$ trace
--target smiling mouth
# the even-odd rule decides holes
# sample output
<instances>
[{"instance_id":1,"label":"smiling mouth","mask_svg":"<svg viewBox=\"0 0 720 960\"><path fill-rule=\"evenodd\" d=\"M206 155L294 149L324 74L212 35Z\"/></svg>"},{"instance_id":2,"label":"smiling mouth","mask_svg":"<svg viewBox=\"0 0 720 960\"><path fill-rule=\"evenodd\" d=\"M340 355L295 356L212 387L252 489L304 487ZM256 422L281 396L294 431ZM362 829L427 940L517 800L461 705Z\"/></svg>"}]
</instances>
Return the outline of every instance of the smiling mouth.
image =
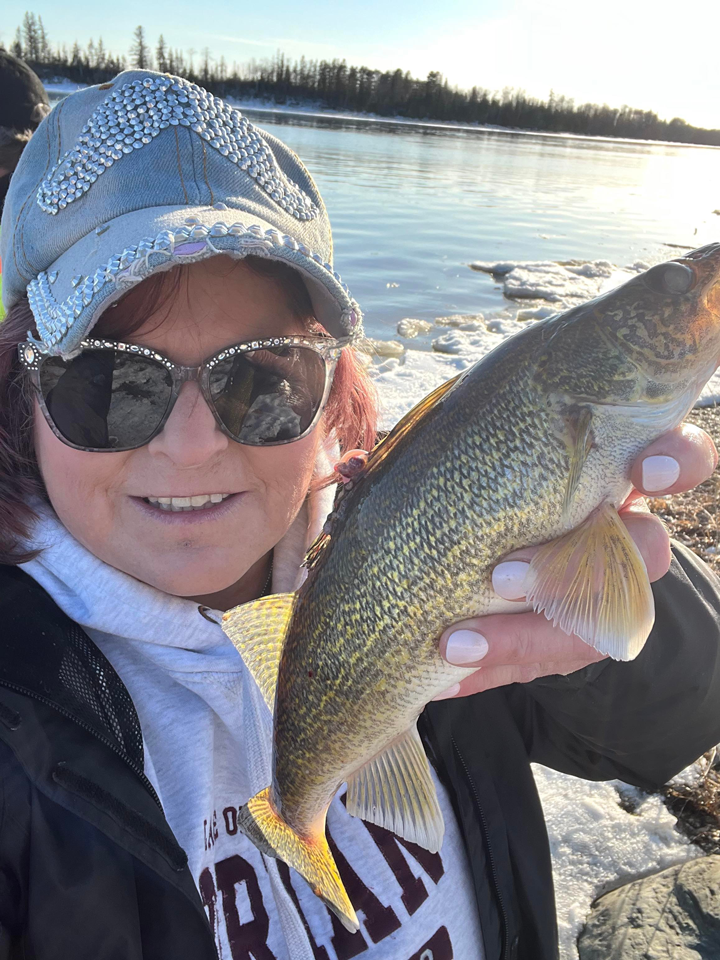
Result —
<instances>
[{"instance_id":1,"label":"smiling mouth","mask_svg":"<svg viewBox=\"0 0 720 960\"><path fill-rule=\"evenodd\" d=\"M147 497L141 498L144 502L154 507L167 512L186 512L204 510L214 506L229 498L233 494L214 494L196 495L188 497Z\"/></svg>"}]
</instances>

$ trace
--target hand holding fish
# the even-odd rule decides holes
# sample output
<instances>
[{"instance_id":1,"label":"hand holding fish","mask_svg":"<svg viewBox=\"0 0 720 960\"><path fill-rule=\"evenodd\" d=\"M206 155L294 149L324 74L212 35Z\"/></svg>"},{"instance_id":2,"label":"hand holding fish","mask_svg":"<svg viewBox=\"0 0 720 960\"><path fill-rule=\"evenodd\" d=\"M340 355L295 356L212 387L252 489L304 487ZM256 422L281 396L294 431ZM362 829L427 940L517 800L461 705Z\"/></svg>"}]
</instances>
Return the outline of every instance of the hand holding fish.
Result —
<instances>
[{"instance_id":1,"label":"hand holding fish","mask_svg":"<svg viewBox=\"0 0 720 960\"><path fill-rule=\"evenodd\" d=\"M508 684L529 682L542 676L570 674L606 657L576 636L569 636L540 613L524 612L479 617L459 622L444 632L440 644L441 653L448 662L463 667L476 664L479 669L434 699L442 699L468 695ZM690 424L684 424L650 444L635 462L631 475L634 489L618 512L643 558L651 583L667 574L671 562L670 539L664 524L648 510L643 497L674 494L691 489L710 477L717 465L718 455L712 440L702 429ZM525 601L523 582L531 559L538 548L516 550L494 568L493 581L497 594L507 600Z\"/></svg>"}]
</instances>

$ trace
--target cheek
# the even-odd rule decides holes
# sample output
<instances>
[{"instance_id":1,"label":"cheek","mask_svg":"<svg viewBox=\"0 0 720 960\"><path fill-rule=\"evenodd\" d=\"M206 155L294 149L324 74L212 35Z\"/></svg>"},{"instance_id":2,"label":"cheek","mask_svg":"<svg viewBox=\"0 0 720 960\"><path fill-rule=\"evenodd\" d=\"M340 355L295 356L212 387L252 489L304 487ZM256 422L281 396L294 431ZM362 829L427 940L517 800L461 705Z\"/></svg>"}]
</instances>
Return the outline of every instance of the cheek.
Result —
<instances>
[{"instance_id":1,"label":"cheek","mask_svg":"<svg viewBox=\"0 0 720 960\"><path fill-rule=\"evenodd\" d=\"M79 540L92 549L92 540L107 537L114 515L113 493L118 486L125 471L126 454L89 453L72 449L58 439L52 432L40 411L36 408L34 422L34 441L37 460L50 502L64 526Z\"/></svg>"},{"instance_id":2,"label":"cheek","mask_svg":"<svg viewBox=\"0 0 720 960\"><path fill-rule=\"evenodd\" d=\"M305 497L313 475L313 470L320 438L317 430L310 436L286 445L262 449L249 447L252 472L264 488L267 505L278 519L292 517L296 514Z\"/></svg>"}]
</instances>

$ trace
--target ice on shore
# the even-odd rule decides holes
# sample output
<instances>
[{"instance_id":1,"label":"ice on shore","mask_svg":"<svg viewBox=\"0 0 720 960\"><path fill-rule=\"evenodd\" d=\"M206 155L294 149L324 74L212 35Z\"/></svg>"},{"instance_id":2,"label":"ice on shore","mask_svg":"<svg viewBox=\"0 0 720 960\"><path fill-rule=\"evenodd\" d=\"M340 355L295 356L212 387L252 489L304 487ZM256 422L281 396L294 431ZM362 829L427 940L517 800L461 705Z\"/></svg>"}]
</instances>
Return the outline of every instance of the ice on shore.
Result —
<instances>
[{"instance_id":1,"label":"ice on shore","mask_svg":"<svg viewBox=\"0 0 720 960\"><path fill-rule=\"evenodd\" d=\"M388 429L423 396L443 381L470 366L509 336L525 328L528 324L569 309L610 290L648 268L649 263L637 262L621 267L604 260L588 261L573 260L559 263L552 261L521 262L517 261L489 262L479 261L471 264L472 268L490 274L502 282L505 304L494 316L484 315L438 317L430 327L409 318L397 324L397 339L389 349L377 346L383 341L373 341L375 359L371 367L381 396L383 428ZM720 401L720 374L716 374L703 390L697 405L707 405ZM386 356L399 357L398 363L388 368L383 361ZM404 354L397 349L401 343L405 347Z\"/></svg>"},{"instance_id":2,"label":"ice on shore","mask_svg":"<svg viewBox=\"0 0 720 960\"><path fill-rule=\"evenodd\" d=\"M507 262L497 263L477 261L470 264L472 269L503 278L503 291L508 300L533 299L565 304L564 308L591 299L598 294L600 288L619 271L607 260L592 261L573 261L563 262L545 261L518 263Z\"/></svg>"}]
</instances>

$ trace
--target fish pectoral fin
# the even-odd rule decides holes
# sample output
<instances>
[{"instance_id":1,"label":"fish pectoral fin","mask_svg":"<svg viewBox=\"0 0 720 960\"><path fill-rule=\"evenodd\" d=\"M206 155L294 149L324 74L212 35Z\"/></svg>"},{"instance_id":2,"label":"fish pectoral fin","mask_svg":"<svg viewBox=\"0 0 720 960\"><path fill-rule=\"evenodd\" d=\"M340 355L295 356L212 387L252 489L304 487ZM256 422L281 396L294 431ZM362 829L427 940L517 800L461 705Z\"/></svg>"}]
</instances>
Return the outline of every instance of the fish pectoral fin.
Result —
<instances>
[{"instance_id":1,"label":"fish pectoral fin","mask_svg":"<svg viewBox=\"0 0 720 960\"><path fill-rule=\"evenodd\" d=\"M607 502L593 512L582 524L566 535L541 547L532 559L526 581L528 601L565 632L575 634L601 652L617 660L632 660L639 654L652 628L654 620L654 601L644 562L615 509Z\"/></svg>"},{"instance_id":2,"label":"fish pectoral fin","mask_svg":"<svg viewBox=\"0 0 720 960\"><path fill-rule=\"evenodd\" d=\"M434 853L439 851L443 841L444 824L429 766L416 726L412 726L381 753L356 771L347 781L347 809L350 814L380 826Z\"/></svg>"},{"instance_id":3,"label":"fish pectoral fin","mask_svg":"<svg viewBox=\"0 0 720 960\"><path fill-rule=\"evenodd\" d=\"M239 606L225 613L222 622L223 629L243 658L270 709L273 710L279 665L285 638L294 608L295 593L271 595Z\"/></svg>"},{"instance_id":4,"label":"fish pectoral fin","mask_svg":"<svg viewBox=\"0 0 720 960\"><path fill-rule=\"evenodd\" d=\"M258 848L263 854L281 859L304 878L318 897L336 914L347 930L354 934L359 928L358 918L341 879L334 859L323 830L313 837L304 837L295 832L276 810L270 798L270 788L266 788L249 800L239 811L238 827Z\"/></svg>"},{"instance_id":5,"label":"fish pectoral fin","mask_svg":"<svg viewBox=\"0 0 720 960\"><path fill-rule=\"evenodd\" d=\"M563 504L563 518L568 517L573 504L573 500L585 465L593 444L592 423L593 415L591 410L587 407L582 407L567 415L566 420L567 425L571 432L570 441L570 466Z\"/></svg>"}]
</instances>

